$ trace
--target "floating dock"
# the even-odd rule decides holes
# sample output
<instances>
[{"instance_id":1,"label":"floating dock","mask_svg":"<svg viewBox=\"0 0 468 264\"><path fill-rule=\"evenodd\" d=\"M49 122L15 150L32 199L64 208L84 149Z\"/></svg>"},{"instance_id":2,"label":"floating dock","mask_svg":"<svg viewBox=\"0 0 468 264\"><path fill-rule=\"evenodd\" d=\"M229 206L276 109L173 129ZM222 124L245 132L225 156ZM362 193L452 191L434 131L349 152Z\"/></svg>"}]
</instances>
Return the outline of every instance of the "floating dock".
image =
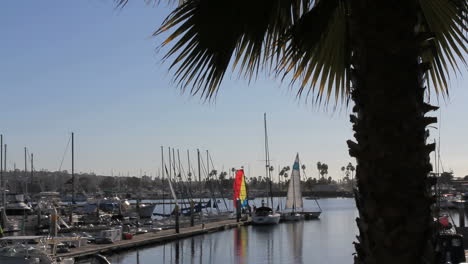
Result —
<instances>
[{"instance_id":1,"label":"floating dock","mask_svg":"<svg viewBox=\"0 0 468 264\"><path fill-rule=\"evenodd\" d=\"M252 221L244 221L236 222L236 220L226 220L222 221L196 225L192 227L188 227L180 228L180 232L176 234L175 229L164 230L155 232L149 232L144 234L136 235L130 240L123 240L117 241L111 244L90 244L77 248L72 248L70 253L57 254L58 257L67 257L84 258L96 254L107 254L120 251L128 250L143 246L154 244L159 244L177 240L193 236L225 230L245 225L249 225Z\"/></svg>"}]
</instances>

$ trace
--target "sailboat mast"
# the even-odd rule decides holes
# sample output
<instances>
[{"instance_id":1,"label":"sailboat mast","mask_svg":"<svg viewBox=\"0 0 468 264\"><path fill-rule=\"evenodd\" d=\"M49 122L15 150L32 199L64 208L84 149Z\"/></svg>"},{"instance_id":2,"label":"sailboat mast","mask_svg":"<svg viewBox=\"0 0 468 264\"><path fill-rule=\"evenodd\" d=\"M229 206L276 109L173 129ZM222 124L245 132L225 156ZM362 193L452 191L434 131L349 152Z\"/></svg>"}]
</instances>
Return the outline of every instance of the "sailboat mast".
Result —
<instances>
[{"instance_id":1,"label":"sailboat mast","mask_svg":"<svg viewBox=\"0 0 468 264\"><path fill-rule=\"evenodd\" d=\"M0 189L2 189L4 180L3 175L3 135L0 135Z\"/></svg>"},{"instance_id":2,"label":"sailboat mast","mask_svg":"<svg viewBox=\"0 0 468 264\"><path fill-rule=\"evenodd\" d=\"M24 147L24 172L27 172L27 149L28 148Z\"/></svg>"},{"instance_id":3,"label":"sailboat mast","mask_svg":"<svg viewBox=\"0 0 468 264\"><path fill-rule=\"evenodd\" d=\"M179 172L178 176L183 176L182 175L181 171L181 167L180 154L179 149L177 150L178 166L178 174ZM181 177L179 178L182 179Z\"/></svg>"},{"instance_id":4,"label":"sailboat mast","mask_svg":"<svg viewBox=\"0 0 468 264\"><path fill-rule=\"evenodd\" d=\"M197 153L198 167L198 172L199 184L199 188L200 202L201 200L202 189L201 176L201 168L200 157L200 153L199 149L197 149Z\"/></svg>"},{"instance_id":5,"label":"sailboat mast","mask_svg":"<svg viewBox=\"0 0 468 264\"><path fill-rule=\"evenodd\" d=\"M162 170L161 168L162 176L162 187L164 186L165 174L164 157L164 148L165 147L161 146L161 162ZM163 207L163 214L165 214L164 195L164 188L162 188L162 195L163 203L162 201Z\"/></svg>"},{"instance_id":6,"label":"sailboat mast","mask_svg":"<svg viewBox=\"0 0 468 264\"><path fill-rule=\"evenodd\" d=\"M272 181L270 171L270 165L269 150L268 141L267 126L266 113L264 113L264 122L265 142L265 155L266 159L265 160L266 176L270 181L269 188L270 194L271 206L273 209L273 198L272 185Z\"/></svg>"},{"instance_id":7,"label":"sailboat mast","mask_svg":"<svg viewBox=\"0 0 468 264\"><path fill-rule=\"evenodd\" d=\"M4 144L4 168L6 174L7 171L7 144ZM3 180L5 181L2 181L3 183L4 188L6 185L6 180Z\"/></svg>"},{"instance_id":8,"label":"sailboat mast","mask_svg":"<svg viewBox=\"0 0 468 264\"><path fill-rule=\"evenodd\" d=\"M3 208L6 208L6 179L4 178L2 179L3 199ZM4 163L3 168L6 174L7 170L7 144L4 144L4 155L3 159Z\"/></svg>"},{"instance_id":9,"label":"sailboat mast","mask_svg":"<svg viewBox=\"0 0 468 264\"><path fill-rule=\"evenodd\" d=\"M174 178L177 178L176 165L175 150L173 147L172 152L173 158L172 160L173 164Z\"/></svg>"},{"instance_id":10,"label":"sailboat mast","mask_svg":"<svg viewBox=\"0 0 468 264\"><path fill-rule=\"evenodd\" d=\"M2 205L4 209L5 207L5 191L3 187L4 183L3 170L3 135L0 135L0 193L2 201ZM1 210L0 213L2 213Z\"/></svg>"},{"instance_id":11,"label":"sailboat mast","mask_svg":"<svg viewBox=\"0 0 468 264\"><path fill-rule=\"evenodd\" d=\"M295 182L295 177L296 179L295 175L291 175L292 184L293 188L292 187L293 193L293 206L292 211L295 212L296 208L296 195L295 191L296 187ZM294 171L294 168L293 169Z\"/></svg>"},{"instance_id":12,"label":"sailboat mast","mask_svg":"<svg viewBox=\"0 0 468 264\"><path fill-rule=\"evenodd\" d=\"M27 149L28 148L24 147L24 169L25 185L25 193L27 196L28 192L28 183L29 181L27 179Z\"/></svg>"},{"instance_id":13,"label":"sailboat mast","mask_svg":"<svg viewBox=\"0 0 468 264\"><path fill-rule=\"evenodd\" d=\"M201 171L200 156L200 152L198 148L197 150L198 166L198 170L199 182L201 185Z\"/></svg>"},{"instance_id":14,"label":"sailboat mast","mask_svg":"<svg viewBox=\"0 0 468 264\"><path fill-rule=\"evenodd\" d=\"M169 171L168 178L170 181L172 174L172 170L171 166L172 168L171 155L171 149L172 148L168 147L168 153Z\"/></svg>"},{"instance_id":15,"label":"sailboat mast","mask_svg":"<svg viewBox=\"0 0 468 264\"><path fill-rule=\"evenodd\" d=\"M206 150L207 158L207 168L206 166L207 170L207 174L208 180L210 176L209 163L209 154L208 150Z\"/></svg>"},{"instance_id":16,"label":"sailboat mast","mask_svg":"<svg viewBox=\"0 0 468 264\"><path fill-rule=\"evenodd\" d=\"M170 183L172 176L172 164L171 153L171 149L172 148L168 147L168 157L169 169L168 180L167 178L168 182L168 183L170 187ZM169 200L169 212L171 212L171 205Z\"/></svg>"},{"instance_id":17,"label":"sailboat mast","mask_svg":"<svg viewBox=\"0 0 468 264\"><path fill-rule=\"evenodd\" d=\"M72 159L71 164L72 184L72 204L74 204L76 203L75 198L76 198L75 187L75 183L74 166L74 132L72 132L71 135L71 155Z\"/></svg>"},{"instance_id":18,"label":"sailboat mast","mask_svg":"<svg viewBox=\"0 0 468 264\"><path fill-rule=\"evenodd\" d=\"M31 160L30 164L31 176L31 183L32 185L34 174L34 156L32 152L31 155Z\"/></svg>"}]
</instances>

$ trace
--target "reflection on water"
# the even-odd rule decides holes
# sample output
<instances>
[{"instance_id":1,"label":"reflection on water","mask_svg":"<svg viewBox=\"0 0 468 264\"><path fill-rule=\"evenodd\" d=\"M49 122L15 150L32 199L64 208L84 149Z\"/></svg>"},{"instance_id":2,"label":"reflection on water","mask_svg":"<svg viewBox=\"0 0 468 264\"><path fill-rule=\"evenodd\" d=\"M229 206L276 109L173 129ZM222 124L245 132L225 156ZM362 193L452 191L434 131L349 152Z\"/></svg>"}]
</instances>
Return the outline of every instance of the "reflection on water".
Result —
<instances>
[{"instance_id":1,"label":"reflection on water","mask_svg":"<svg viewBox=\"0 0 468 264\"><path fill-rule=\"evenodd\" d=\"M248 262L246 262L246 258L248 251L248 246L247 248L248 242L248 233L246 228L236 228L233 233L234 235L234 241L235 249L234 253L235 257L235 264L244 264Z\"/></svg>"},{"instance_id":2,"label":"reflection on water","mask_svg":"<svg viewBox=\"0 0 468 264\"><path fill-rule=\"evenodd\" d=\"M300 221L302 222L293 223L289 223L287 224L287 228L289 236L289 242L291 255L294 259L293 263L296 264L301 264L303 263L302 259L303 253L302 251L303 247L303 238L304 222Z\"/></svg>"},{"instance_id":3,"label":"reflection on water","mask_svg":"<svg viewBox=\"0 0 468 264\"><path fill-rule=\"evenodd\" d=\"M354 250L352 244L356 233L355 220L357 213L352 199L323 199L319 201L323 209L321 220L315 220L291 223L284 223L273 226L247 226L189 238L162 245L158 245L137 250L124 252L110 257L111 262L115 264L149 264L158 263L191 264L213 263L230 264L263 263L276 264L329 263L352 263L352 254ZM310 200L304 200L305 203L315 203Z\"/></svg>"}]
</instances>

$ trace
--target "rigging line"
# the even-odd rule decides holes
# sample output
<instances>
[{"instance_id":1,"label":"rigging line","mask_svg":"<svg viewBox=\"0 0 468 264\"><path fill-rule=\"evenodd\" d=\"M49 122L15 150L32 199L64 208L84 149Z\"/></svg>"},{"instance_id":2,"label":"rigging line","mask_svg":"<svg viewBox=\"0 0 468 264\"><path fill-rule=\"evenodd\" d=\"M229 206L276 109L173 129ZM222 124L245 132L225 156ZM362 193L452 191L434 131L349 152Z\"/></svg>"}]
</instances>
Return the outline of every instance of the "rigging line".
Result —
<instances>
[{"instance_id":1,"label":"rigging line","mask_svg":"<svg viewBox=\"0 0 468 264\"><path fill-rule=\"evenodd\" d=\"M183 166L180 162L180 156L178 151L179 166L180 172L179 172L181 176L180 178L180 182L181 182L183 188L185 188L185 194L188 194L193 201L193 195L191 190L190 187L187 187L188 181L187 176L183 176L187 174L186 173ZM183 179L184 177L185 179L185 180Z\"/></svg>"},{"instance_id":2,"label":"rigging line","mask_svg":"<svg viewBox=\"0 0 468 264\"><path fill-rule=\"evenodd\" d=\"M176 169L176 163L175 148L172 148L172 158L173 156L172 164L171 164L174 174L173 180L174 184L174 190L178 197L177 199L182 201L182 206L181 204L180 209L184 209L186 208L185 199L181 197L183 197L183 188L180 188L180 183L179 185L180 180L178 176L181 175L180 168L180 164L179 166L179 170L177 174ZM179 165L180 163L180 157L179 159Z\"/></svg>"},{"instance_id":3,"label":"rigging line","mask_svg":"<svg viewBox=\"0 0 468 264\"><path fill-rule=\"evenodd\" d=\"M199 160L200 160L199 164L200 168L200 172L204 172L202 173L207 174L206 171L205 165L203 161L203 158L200 154L199 156ZM202 190L204 186L205 184L206 186L206 180L208 179L204 179L205 183L204 184L202 179L200 182L200 186L199 186L201 191L200 195L201 196L203 196L202 194ZM205 206L205 210L208 214L208 210ZM200 202L202 198L200 197ZM201 178L200 174L199 177Z\"/></svg>"},{"instance_id":4,"label":"rigging line","mask_svg":"<svg viewBox=\"0 0 468 264\"><path fill-rule=\"evenodd\" d=\"M209 172L206 171L208 171L207 169L209 168L205 168L204 164L203 159L204 158L200 157L201 161L202 170L206 173L207 177L206 181L208 181L208 185L210 190L211 195L211 199L213 199L213 202L216 202L216 198L214 192L212 184L212 180L210 178ZM219 214L219 210L218 205L216 208ZM207 209L206 209L207 211L209 210Z\"/></svg>"},{"instance_id":5,"label":"rigging line","mask_svg":"<svg viewBox=\"0 0 468 264\"><path fill-rule=\"evenodd\" d=\"M229 211L224 195L223 196L224 190L222 184L221 185L220 180L216 179L216 182L218 186L218 190L220 191L220 194L226 209L226 211ZM216 166L214 166L212 158L210 153L208 155L212 166L213 168ZM223 171L219 172L222 173L223 173Z\"/></svg>"},{"instance_id":6,"label":"rigging line","mask_svg":"<svg viewBox=\"0 0 468 264\"><path fill-rule=\"evenodd\" d=\"M182 202L183 202L183 207L186 208L187 208L187 204L189 204L190 203L186 203L186 199L185 197L187 194L186 190L182 176L185 172L183 174L183 170L180 158L180 153L178 148L177 150L178 168L178 180L177 184L180 190Z\"/></svg>"},{"instance_id":7,"label":"rigging line","mask_svg":"<svg viewBox=\"0 0 468 264\"><path fill-rule=\"evenodd\" d=\"M62 166L67 152L68 152L69 144L70 146L71 137L70 135L68 142L66 146L65 151L62 157L62 158L58 171L61 171Z\"/></svg>"}]
</instances>

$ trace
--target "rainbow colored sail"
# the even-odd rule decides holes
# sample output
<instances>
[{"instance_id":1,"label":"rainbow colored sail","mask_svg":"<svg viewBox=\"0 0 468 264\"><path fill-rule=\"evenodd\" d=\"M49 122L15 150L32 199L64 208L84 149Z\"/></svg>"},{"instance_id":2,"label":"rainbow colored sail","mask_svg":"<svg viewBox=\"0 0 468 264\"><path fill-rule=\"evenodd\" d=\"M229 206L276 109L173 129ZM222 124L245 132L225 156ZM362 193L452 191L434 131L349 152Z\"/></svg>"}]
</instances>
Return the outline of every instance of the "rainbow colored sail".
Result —
<instances>
[{"instance_id":1,"label":"rainbow colored sail","mask_svg":"<svg viewBox=\"0 0 468 264\"><path fill-rule=\"evenodd\" d=\"M241 207L245 207L247 204L247 190L246 192L245 178L244 171L245 170L241 169L236 171L236 176L234 182L234 196L233 198L234 208L237 208L237 200L240 200Z\"/></svg>"}]
</instances>

